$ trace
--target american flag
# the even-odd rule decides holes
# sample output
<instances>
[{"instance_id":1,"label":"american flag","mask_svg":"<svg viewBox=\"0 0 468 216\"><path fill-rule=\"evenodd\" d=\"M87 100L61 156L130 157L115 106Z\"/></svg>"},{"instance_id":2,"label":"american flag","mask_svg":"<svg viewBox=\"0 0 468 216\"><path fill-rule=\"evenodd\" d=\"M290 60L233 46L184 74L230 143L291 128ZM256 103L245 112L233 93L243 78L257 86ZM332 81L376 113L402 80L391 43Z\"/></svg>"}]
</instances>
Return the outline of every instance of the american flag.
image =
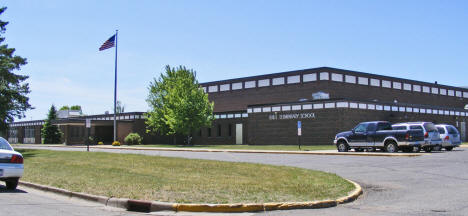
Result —
<instances>
[{"instance_id":1,"label":"american flag","mask_svg":"<svg viewBox=\"0 0 468 216\"><path fill-rule=\"evenodd\" d=\"M114 35L111 37L106 41L105 41L99 49L99 51L105 50L106 49L111 48L115 46L115 36L117 35Z\"/></svg>"}]
</instances>

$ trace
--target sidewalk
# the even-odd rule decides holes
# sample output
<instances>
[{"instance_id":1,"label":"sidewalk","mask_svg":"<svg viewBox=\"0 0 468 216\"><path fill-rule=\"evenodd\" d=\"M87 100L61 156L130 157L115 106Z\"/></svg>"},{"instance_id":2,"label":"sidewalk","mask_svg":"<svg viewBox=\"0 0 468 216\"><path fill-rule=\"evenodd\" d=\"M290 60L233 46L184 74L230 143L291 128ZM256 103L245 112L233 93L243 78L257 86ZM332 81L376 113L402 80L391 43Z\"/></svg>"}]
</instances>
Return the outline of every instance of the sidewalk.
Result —
<instances>
[{"instance_id":1,"label":"sidewalk","mask_svg":"<svg viewBox=\"0 0 468 216\"><path fill-rule=\"evenodd\" d=\"M98 146L94 145L89 147L92 149L105 149L128 150L136 150L163 151L174 151L197 152L219 152L242 153L255 153L278 154L292 154L315 155L330 155L353 156L378 156L401 157L412 157L426 155L430 153L397 153L375 152L339 152L336 150L327 150L305 151L289 151L267 150L246 150L224 149L203 149L181 148L173 148L151 147L142 147L120 146ZM53 145L33 144L15 144L14 147L25 147L42 148L47 147L70 148L87 148L87 146L80 145L80 146Z\"/></svg>"}]
</instances>

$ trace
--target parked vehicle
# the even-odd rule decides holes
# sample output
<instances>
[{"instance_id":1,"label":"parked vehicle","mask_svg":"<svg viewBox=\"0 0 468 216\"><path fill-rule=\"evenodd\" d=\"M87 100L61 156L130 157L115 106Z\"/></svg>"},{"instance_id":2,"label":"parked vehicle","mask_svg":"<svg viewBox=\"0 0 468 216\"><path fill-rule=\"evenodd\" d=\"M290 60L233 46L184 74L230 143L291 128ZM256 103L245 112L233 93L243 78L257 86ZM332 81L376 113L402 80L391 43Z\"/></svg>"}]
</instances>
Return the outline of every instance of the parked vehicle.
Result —
<instances>
[{"instance_id":1,"label":"parked vehicle","mask_svg":"<svg viewBox=\"0 0 468 216\"><path fill-rule=\"evenodd\" d=\"M5 181L7 189L12 190L16 189L20 178L22 177L24 170L23 161L23 157L20 153L15 151L8 142L8 141L1 137L0 138L0 180Z\"/></svg>"},{"instance_id":2,"label":"parked vehicle","mask_svg":"<svg viewBox=\"0 0 468 216\"><path fill-rule=\"evenodd\" d=\"M451 151L454 147L458 147L461 143L460 134L458 130L454 126L446 124L437 124L439 125L435 125L438 130L440 137L442 140L442 147L446 149L444 150Z\"/></svg>"},{"instance_id":3,"label":"parked vehicle","mask_svg":"<svg viewBox=\"0 0 468 216\"><path fill-rule=\"evenodd\" d=\"M379 149L391 153L396 152L400 149L406 152L410 152L415 147L420 147L421 143L424 142L424 135L422 130L393 130L391 125L392 124L386 121L375 121L371 122L365 122L359 123L353 130L339 133L335 137L334 143L337 147L338 151L342 152L346 152L351 149L359 152L365 149L373 149L371 150Z\"/></svg>"},{"instance_id":4,"label":"parked vehicle","mask_svg":"<svg viewBox=\"0 0 468 216\"><path fill-rule=\"evenodd\" d=\"M430 122L407 122L405 123L400 123L392 125L393 129L418 129L423 131L424 135L424 141L421 145L421 148L426 152L430 152L433 150L439 151L441 148L442 141L440 138L439 132L438 131L434 124ZM419 152L421 150L419 149L415 149L415 151Z\"/></svg>"}]
</instances>

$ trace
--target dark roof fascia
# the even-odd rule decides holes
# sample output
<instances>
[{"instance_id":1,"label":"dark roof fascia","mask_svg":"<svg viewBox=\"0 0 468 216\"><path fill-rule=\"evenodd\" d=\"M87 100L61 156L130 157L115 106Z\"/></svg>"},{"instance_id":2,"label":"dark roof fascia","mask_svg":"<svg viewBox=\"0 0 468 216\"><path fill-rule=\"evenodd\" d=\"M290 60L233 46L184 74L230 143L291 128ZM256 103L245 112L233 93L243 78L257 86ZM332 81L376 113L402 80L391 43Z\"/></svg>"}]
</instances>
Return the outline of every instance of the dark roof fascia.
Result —
<instances>
[{"instance_id":1,"label":"dark roof fascia","mask_svg":"<svg viewBox=\"0 0 468 216\"><path fill-rule=\"evenodd\" d=\"M328 67L317 67L319 68L314 68L298 70L268 74L252 76L230 79L215 81L200 83L200 85L205 86L216 84L223 84L235 82L256 80L270 78L287 75L297 75L306 73L329 72L345 73L346 75L363 76L374 78L383 79L398 80L401 82L409 82L413 84L425 85L433 87L441 87L450 88L462 91L466 91L466 88L446 85L414 80L402 78L388 76L368 73L362 72L343 69Z\"/></svg>"}]
</instances>

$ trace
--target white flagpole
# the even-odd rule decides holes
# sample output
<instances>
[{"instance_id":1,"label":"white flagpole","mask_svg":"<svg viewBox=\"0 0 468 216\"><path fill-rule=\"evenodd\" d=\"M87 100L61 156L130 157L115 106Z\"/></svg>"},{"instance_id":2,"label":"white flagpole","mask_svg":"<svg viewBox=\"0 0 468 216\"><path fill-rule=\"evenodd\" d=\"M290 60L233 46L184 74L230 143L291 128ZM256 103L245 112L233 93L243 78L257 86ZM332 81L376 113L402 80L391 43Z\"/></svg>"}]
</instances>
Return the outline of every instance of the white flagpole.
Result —
<instances>
[{"instance_id":1,"label":"white flagpole","mask_svg":"<svg viewBox=\"0 0 468 216\"><path fill-rule=\"evenodd\" d=\"M115 39L115 73L114 90L114 137L113 141L117 141L117 132L116 115L116 109L117 91L117 48L118 30L116 30Z\"/></svg>"}]
</instances>

